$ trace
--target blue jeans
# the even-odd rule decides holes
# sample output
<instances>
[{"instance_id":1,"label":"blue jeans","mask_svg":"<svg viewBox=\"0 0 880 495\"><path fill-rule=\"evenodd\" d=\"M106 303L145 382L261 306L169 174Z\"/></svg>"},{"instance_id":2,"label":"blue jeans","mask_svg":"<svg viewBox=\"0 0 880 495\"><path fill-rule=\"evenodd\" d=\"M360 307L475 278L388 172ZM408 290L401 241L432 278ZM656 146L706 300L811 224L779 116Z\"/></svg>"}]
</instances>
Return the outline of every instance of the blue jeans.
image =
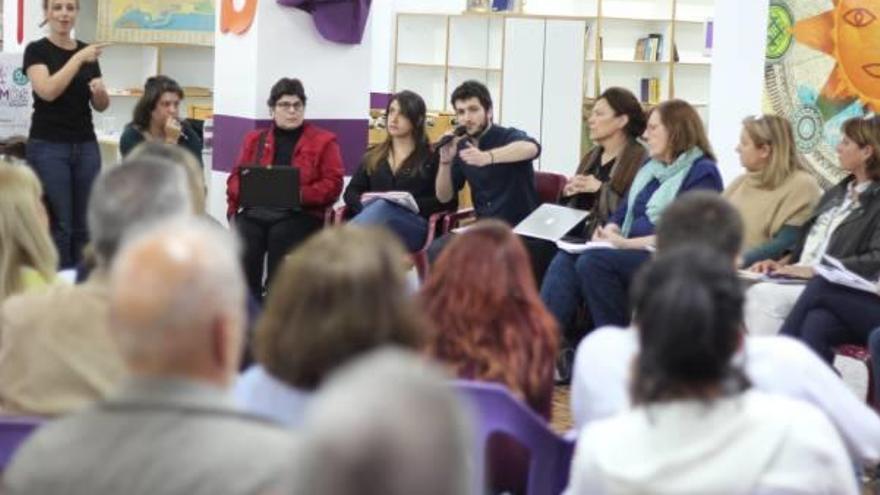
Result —
<instances>
[{"instance_id":1,"label":"blue jeans","mask_svg":"<svg viewBox=\"0 0 880 495\"><path fill-rule=\"evenodd\" d=\"M587 281L586 290L586 303L596 328L608 325L623 326L629 325L631 317L629 294L631 284L639 268L651 259L651 254L645 250L609 249L594 249L583 254L584 259L578 274Z\"/></svg>"},{"instance_id":2,"label":"blue jeans","mask_svg":"<svg viewBox=\"0 0 880 495\"><path fill-rule=\"evenodd\" d=\"M52 237L58 251L61 267L68 268L75 266L81 258L83 247L88 243L87 208L92 185L101 168L101 158L97 141L78 143L61 143L32 139L27 142L26 158L41 181L50 212Z\"/></svg>"},{"instance_id":3,"label":"blue jeans","mask_svg":"<svg viewBox=\"0 0 880 495\"><path fill-rule=\"evenodd\" d=\"M645 250L592 249L578 255L574 255L560 251L554 258L544 277L541 289L541 298L563 329L570 323L580 305L586 305L595 328L608 325L625 326L629 324L630 316L628 296L630 284L638 268L650 258L650 254Z\"/></svg>"},{"instance_id":4,"label":"blue jeans","mask_svg":"<svg viewBox=\"0 0 880 495\"><path fill-rule=\"evenodd\" d=\"M395 234L402 242L409 252L415 252L420 250L424 244L428 231L428 224L426 219L398 205L384 199L378 199L365 206L363 210L352 219L352 223L363 225L383 226Z\"/></svg>"},{"instance_id":5,"label":"blue jeans","mask_svg":"<svg viewBox=\"0 0 880 495\"><path fill-rule=\"evenodd\" d=\"M560 330L564 331L572 322L578 308L584 305L586 280L578 276L577 265L582 256L562 251L558 251L552 260L544 276L540 290L541 299L556 319Z\"/></svg>"},{"instance_id":6,"label":"blue jeans","mask_svg":"<svg viewBox=\"0 0 880 495\"><path fill-rule=\"evenodd\" d=\"M866 345L871 332L880 325L880 299L875 294L857 290L831 283L819 277L815 277L809 282L783 324L780 333L800 339L831 366L834 356L833 348L839 345L846 344Z\"/></svg>"}]
</instances>

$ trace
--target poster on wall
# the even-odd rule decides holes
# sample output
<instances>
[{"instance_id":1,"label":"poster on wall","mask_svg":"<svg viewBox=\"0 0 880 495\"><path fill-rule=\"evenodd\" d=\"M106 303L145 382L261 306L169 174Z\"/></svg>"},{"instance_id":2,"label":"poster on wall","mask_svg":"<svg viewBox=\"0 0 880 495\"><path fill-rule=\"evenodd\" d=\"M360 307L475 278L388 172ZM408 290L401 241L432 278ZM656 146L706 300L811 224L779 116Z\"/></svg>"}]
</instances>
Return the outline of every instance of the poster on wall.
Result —
<instances>
[{"instance_id":1,"label":"poster on wall","mask_svg":"<svg viewBox=\"0 0 880 495\"><path fill-rule=\"evenodd\" d=\"M770 0L766 51L764 103L765 111L786 116L792 122L797 146L814 174L826 188L842 179L845 174L839 169L835 148L840 139L840 127L845 120L880 111L880 0Z\"/></svg>"},{"instance_id":2,"label":"poster on wall","mask_svg":"<svg viewBox=\"0 0 880 495\"><path fill-rule=\"evenodd\" d=\"M29 131L33 100L31 85L26 75L22 70L22 53L0 53L0 139L6 139L13 136L27 136Z\"/></svg>"},{"instance_id":3,"label":"poster on wall","mask_svg":"<svg viewBox=\"0 0 880 495\"><path fill-rule=\"evenodd\" d=\"M98 13L97 38L100 41L131 43L166 43L209 46L213 45L215 22L215 4L213 0L98 0Z\"/></svg>"}]
</instances>

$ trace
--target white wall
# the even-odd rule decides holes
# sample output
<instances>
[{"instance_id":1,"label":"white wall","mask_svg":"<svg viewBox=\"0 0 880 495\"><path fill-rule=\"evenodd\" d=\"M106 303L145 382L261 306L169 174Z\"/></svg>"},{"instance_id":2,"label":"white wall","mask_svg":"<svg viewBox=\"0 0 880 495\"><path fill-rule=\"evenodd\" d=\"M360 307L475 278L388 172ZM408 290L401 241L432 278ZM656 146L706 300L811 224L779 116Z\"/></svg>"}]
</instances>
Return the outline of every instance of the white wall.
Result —
<instances>
[{"instance_id":1,"label":"white wall","mask_svg":"<svg viewBox=\"0 0 880 495\"><path fill-rule=\"evenodd\" d=\"M22 44L17 44L17 20L18 0L3 0L3 27L3 52L23 52L25 47L30 41L38 39L46 35L48 28L40 28L38 25L44 18L42 6L42 0L27 0L23 3L24 7L24 16L23 20L24 36Z\"/></svg>"},{"instance_id":2,"label":"white wall","mask_svg":"<svg viewBox=\"0 0 880 495\"><path fill-rule=\"evenodd\" d=\"M391 91L392 81L392 51L394 32L394 0L375 0L372 4L367 29L371 44L371 68L370 86L371 92L386 93Z\"/></svg>"},{"instance_id":3,"label":"white wall","mask_svg":"<svg viewBox=\"0 0 880 495\"><path fill-rule=\"evenodd\" d=\"M716 8L709 109L709 137L717 157L725 185L743 172L734 149L738 141L742 119L749 115L761 113L766 35L766 22L769 2L762 0L717 0Z\"/></svg>"}]
</instances>

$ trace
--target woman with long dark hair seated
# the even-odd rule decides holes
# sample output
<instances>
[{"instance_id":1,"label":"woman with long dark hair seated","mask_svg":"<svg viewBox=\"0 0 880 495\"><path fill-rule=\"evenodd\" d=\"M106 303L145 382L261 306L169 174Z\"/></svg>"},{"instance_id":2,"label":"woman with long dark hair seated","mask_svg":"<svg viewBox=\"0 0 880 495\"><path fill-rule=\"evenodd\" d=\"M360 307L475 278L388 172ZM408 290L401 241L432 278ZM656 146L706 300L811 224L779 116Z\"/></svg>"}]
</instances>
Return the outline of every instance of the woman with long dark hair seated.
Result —
<instances>
[{"instance_id":1,"label":"woman with long dark hair seated","mask_svg":"<svg viewBox=\"0 0 880 495\"><path fill-rule=\"evenodd\" d=\"M120 153L125 158L140 142L151 141L178 145L190 151L202 164L202 142L195 130L179 118L179 108L184 96L183 90L175 80L163 75L157 75L147 79L144 86L144 93L134 107L132 121L126 125L120 137Z\"/></svg>"},{"instance_id":2,"label":"woman with long dark hair seated","mask_svg":"<svg viewBox=\"0 0 880 495\"><path fill-rule=\"evenodd\" d=\"M563 191L563 205L591 211L583 232L585 238L589 239L597 226L603 225L617 208L620 201L625 195L638 171L648 158L648 151L638 140L645 130L647 121L640 102L633 94L624 88L613 87L604 91L595 102L588 121L589 135L595 146L583 157L574 176L569 179Z\"/></svg>"},{"instance_id":3,"label":"woman with long dark hair seated","mask_svg":"<svg viewBox=\"0 0 880 495\"><path fill-rule=\"evenodd\" d=\"M837 431L821 411L808 403L753 390L739 365L732 359L742 343L743 292L730 258L704 246L686 246L662 255L640 272L634 284L633 299L640 350L632 365L631 395L634 409L588 425L580 432L567 495L587 495L653 493L676 494L729 494L784 493L841 495L858 493L854 471Z\"/></svg>"},{"instance_id":4,"label":"woman with long dark hair seated","mask_svg":"<svg viewBox=\"0 0 880 495\"><path fill-rule=\"evenodd\" d=\"M343 198L353 216L352 222L370 225L383 225L398 236L410 252L419 250L424 243L428 232L427 218L435 212L447 209L455 209L456 199L444 204L437 200L435 192L435 180L438 166L437 157L432 151L426 133L426 106L421 96L411 91L404 90L393 95L386 108L386 118L388 137L386 141L368 150L346 188ZM408 192L413 196L418 212L387 199L380 198L367 202L363 195L367 193L381 193L391 191Z\"/></svg>"}]
</instances>

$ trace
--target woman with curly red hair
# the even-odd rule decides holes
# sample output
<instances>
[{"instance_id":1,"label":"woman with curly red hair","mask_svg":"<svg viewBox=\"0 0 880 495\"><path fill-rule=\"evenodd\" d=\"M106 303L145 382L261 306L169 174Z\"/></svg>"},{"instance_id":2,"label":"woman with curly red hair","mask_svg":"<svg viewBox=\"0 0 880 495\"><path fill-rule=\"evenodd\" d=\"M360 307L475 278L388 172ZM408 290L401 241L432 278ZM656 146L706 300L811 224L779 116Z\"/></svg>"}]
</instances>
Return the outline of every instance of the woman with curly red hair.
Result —
<instances>
[{"instance_id":1,"label":"woman with curly red hair","mask_svg":"<svg viewBox=\"0 0 880 495\"><path fill-rule=\"evenodd\" d=\"M543 304L535 287L528 255L520 239L502 221L489 220L479 222L454 239L442 253L422 288L421 297L422 307L435 328L428 340L428 353L445 364L459 377L464 379L499 383L507 387L537 413L550 421L554 380L554 366L558 345L558 334L555 320ZM492 467L492 489L510 490L516 493L524 491L527 468L527 453L521 446L504 443L491 445L492 465L515 463L523 469L503 469L518 474L517 479L501 479L493 474L502 471Z\"/></svg>"}]
</instances>

